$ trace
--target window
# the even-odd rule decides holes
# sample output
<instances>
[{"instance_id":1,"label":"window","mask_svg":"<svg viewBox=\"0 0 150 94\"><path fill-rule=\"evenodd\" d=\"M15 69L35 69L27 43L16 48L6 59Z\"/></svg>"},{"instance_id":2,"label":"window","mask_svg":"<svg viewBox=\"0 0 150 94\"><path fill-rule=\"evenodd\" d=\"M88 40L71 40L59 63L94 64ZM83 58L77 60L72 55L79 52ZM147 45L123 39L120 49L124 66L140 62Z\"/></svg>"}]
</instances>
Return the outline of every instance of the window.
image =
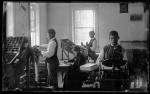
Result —
<instances>
[{"instance_id":1,"label":"window","mask_svg":"<svg viewBox=\"0 0 150 94\"><path fill-rule=\"evenodd\" d=\"M74 28L73 33L73 35L75 44L80 45L82 41L84 44L90 40L89 33L89 31L94 30L95 32L95 10L91 9L78 9L80 10L75 10L73 14L74 14L73 17L74 17L73 20L73 30Z\"/></svg>"},{"instance_id":2,"label":"window","mask_svg":"<svg viewBox=\"0 0 150 94\"><path fill-rule=\"evenodd\" d=\"M7 35L5 36L10 37L14 36L14 12L13 14L14 10L13 12L14 7L14 3L12 2L7 2L6 8L5 11L7 11L7 17L5 18L7 18L6 22L7 20L6 25L7 23L6 27L7 29L6 28L7 32Z\"/></svg>"},{"instance_id":3,"label":"window","mask_svg":"<svg viewBox=\"0 0 150 94\"><path fill-rule=\"evenodd\" d=\"M39 12L38 5L34 3L31 3L30 6L30 24L31 38L31 46L38 45L39 45L40 38L38 37L40 36L39 33Z\"/></svg>"}]
</instances>

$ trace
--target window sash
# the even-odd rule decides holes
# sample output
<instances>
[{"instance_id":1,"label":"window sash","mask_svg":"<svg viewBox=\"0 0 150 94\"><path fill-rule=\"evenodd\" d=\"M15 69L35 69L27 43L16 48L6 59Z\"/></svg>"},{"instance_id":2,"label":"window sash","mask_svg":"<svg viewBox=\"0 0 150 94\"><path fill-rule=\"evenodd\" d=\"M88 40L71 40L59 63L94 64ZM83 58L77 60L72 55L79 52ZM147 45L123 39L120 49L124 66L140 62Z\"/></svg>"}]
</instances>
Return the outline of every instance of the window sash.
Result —
<instances>
[{"instance_id":1,"label":"window sash","mask_svg":"<svg viewBox=\"0 0 150 94\"><path fill-rule=\"evenodd\" d=\"M40 38L39 25L39 9L37 4L33 3L29 4L31 5L30 8L31 9L30 12L31 13L30 16L30 24L31 38L31 46L38 45L40 44Z\"/></svg>"},{"instance_id":2,"label":"window sash","mask_svg":"<svg viewBox=\"0 0 150 94\"><path fill-rule=\"evenodd\" d=\"M93 30L95 31L96 27L95 29L95 10L91 9L78 9L80 10L74 10L73 15L74 13L73 18L73 37L75 44L80 45L81 45L81 42L85 43L84 44L90 40L89 33L92 29ZM81 11L82 13L82 10L84 11L88 10L86 11L91 10L92 10L93 14L93 16L88 18L91 18L93 20L92 23L92 25L88 25L86 26L87 25L78 26L81 24L77 25L76 23L77 21L76 20L77 16L76 18L77 14L76 16L76 11ZM79 20L78 22L80 22Z\"/></svg>"}]
</instances>

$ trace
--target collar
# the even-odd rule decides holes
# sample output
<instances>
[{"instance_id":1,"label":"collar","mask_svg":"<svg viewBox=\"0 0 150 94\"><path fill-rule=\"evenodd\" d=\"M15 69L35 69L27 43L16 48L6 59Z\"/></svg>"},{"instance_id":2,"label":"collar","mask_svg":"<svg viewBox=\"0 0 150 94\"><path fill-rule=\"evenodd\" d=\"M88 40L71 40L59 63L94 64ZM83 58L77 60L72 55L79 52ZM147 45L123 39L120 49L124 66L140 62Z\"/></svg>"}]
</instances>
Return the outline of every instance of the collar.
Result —
<instances>
[{"instance_id":1,"label":"collar","mask_svg":"<svg viewBox=\"0 0 150 94\"><path fill-rule=\"evenodd\" d=\"M92 38L91 39L91 40L96 38L94 37Z\"/></svg>"},{"instance_id":2,"label":"collar","mask_svg":"<svg viewBox=\"0 0 150 94\"><path fill-rule=\"evenodd\" d=\"M50 38L49 42L54 40L55 38L55 37L51 39Z\"/></svg>"}]
</instances>

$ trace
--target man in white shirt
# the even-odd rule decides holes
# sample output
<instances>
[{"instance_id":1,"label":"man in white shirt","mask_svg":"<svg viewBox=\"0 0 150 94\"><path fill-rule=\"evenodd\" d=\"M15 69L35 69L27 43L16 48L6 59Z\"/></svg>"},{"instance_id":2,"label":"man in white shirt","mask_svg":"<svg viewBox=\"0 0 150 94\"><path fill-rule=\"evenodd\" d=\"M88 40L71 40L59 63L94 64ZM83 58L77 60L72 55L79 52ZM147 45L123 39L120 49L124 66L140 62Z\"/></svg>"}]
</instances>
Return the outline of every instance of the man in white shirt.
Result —
<instances>
[{"instance_id":1,"label":"man in white shirt","mask_svg":"<svg viewBox=\"0 0 150 94\"><path fill-rule=\"evenodd\" d=\"M89 43L87 42L86 41L86 46L83 45L83 43L80 44L88 49L88 55L92 60L96 60L97 57L96 54L97 41L95 37L93 36L95 36L95 32L94 31L90 31L89 34L89 35L91 39Z\"/></svg>"},{"instance_id":2,"label":"man in white shirt","mask_svg":"<svg viewBox=\"0 0 150 94\"><path fill-rule=\"evenodd\" d=\"M49 31L48 29L48 36L49 40L48 44L40 45L41 48L45 48L46 46L47 50L46 51L42 51L42 54L45 59L46 57L46 60L45 60L47 64L48 76L48 85L54 87L52 88L57 89L58 87L57 75L57 71L59 63L58 56L57 58L58 43L55 37L55 31L54 29L50 29Z\"/></svg>"}]
</instances>

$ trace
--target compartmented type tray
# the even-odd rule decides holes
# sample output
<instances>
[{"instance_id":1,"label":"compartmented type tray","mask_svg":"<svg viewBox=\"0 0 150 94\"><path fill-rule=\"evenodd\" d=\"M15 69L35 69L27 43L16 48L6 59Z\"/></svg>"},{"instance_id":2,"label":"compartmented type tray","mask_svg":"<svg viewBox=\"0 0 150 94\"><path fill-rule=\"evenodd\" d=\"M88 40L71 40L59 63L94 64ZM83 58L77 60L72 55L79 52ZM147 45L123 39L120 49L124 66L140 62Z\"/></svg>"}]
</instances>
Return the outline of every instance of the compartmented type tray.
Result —
<instances>
[{"instance_id":1,"label":"compartmented type tray","mask_svg":"<svg viewBox=\"0 0 150 94\"><path fill-rule=\"evenodd\" d=\"M7 37L6 42L5 55L5 57L6 63L10 63L10 62L17 54L17 52L18 54L20 50L25 39L25 37Z\"/></svg>"}]
</instances>

